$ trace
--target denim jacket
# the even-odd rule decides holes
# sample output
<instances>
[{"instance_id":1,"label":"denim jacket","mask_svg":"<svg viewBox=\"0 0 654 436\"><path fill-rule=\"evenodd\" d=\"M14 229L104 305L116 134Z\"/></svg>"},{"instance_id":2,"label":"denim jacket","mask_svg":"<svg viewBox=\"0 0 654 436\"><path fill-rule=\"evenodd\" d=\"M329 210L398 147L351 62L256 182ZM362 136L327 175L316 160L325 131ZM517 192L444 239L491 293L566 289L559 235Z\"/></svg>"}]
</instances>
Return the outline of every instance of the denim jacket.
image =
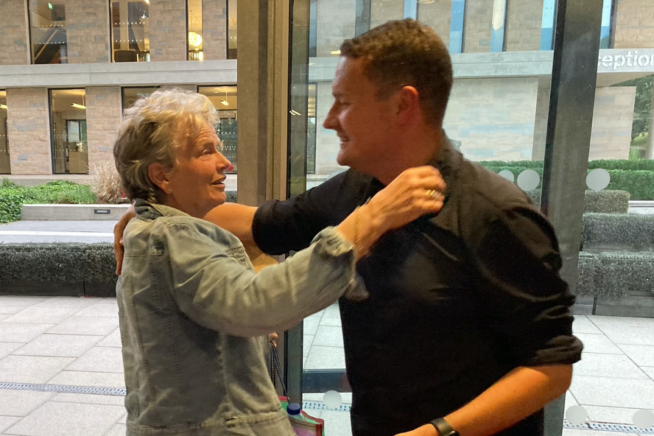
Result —
<instances>
[{"instance_id":1,"label":"denim jacket","mask_svg":"<svg viewBox=\"0 0 654 436\"><path fill-rule=\"evenodd\" d=\"M280 264L255 273L240 241L233 235L209 222L191 217L174 208L138 201L136 207L137 217L128 224L124 237L125 255L122 273L117 288L126 388L127 434L135 436L164 435L209 436L237 435L242 436L292 436L293 432L270 379L265 356L268 349L267 334L294 326L307 316L332 304L355 282L355 260L351 244L340 236L334 228L327 228L316 237L312 246Z\"/></svg>"}]
</instances>

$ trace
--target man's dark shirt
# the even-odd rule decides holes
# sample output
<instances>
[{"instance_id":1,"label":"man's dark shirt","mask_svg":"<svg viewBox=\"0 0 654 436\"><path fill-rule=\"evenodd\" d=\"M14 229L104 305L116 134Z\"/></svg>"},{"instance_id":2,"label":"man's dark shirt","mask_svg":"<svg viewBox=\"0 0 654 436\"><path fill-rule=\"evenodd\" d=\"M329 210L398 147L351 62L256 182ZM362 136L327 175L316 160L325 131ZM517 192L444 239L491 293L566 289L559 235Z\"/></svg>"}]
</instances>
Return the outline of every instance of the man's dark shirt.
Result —
<instances>
[{"instance_id":1,"label":"man's dark shirt","mask_svg":"<svg viewBox=\"0 0 654 436\"><path fill-rule=\"evenodd\" d=\"M358 271L371 295L365 302L352 302L342 298L340 304L348 378L353 390L352 424L355 436L390 436L416 428L462 407L516 367L574 363L580 359L582 343L571 334L573 296L558 274L561 264L557 240L551 226L520 189L501 177L466 160L448 144L431 163L440 170L447 185L445 205L436 216L424 217L385 235L372 247L370 255L359 262ZM267 202L258 209L253 224L254 241L265 253L278 254L307 247L322 228L339 224L358 206L383 188L381 182L350 169L298 197L281 202ZM543 415L541 411L499 434L506 436L537 436L543 434Z\"/></svg>"}]
</instances>

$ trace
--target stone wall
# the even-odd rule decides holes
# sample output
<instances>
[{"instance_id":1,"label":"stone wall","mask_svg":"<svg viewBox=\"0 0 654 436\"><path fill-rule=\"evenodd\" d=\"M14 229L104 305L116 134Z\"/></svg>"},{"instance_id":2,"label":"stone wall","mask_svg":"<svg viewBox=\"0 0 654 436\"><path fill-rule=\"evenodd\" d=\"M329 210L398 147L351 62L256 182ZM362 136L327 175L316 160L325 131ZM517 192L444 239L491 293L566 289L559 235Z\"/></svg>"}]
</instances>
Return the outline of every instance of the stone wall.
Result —
<instances>
[{"instance_id":1,"label":"stone wall","mask_svg":"<svg viewBox=\"0 0 654 436\"><path fill-rule=\"evenodd\" d=\"M150 17L149 40L150 38L150 61L176 61L187 60L188 56L187 37L186 31L187 27L186 0L157 0L151 2L149 9Z\"/></svg>"},{"instance_id":2,"label":"stone wall","mask_svg":"<svg viewBox=\"0 0 654 436\"><path fill-rule=\"evenodd\" d=\"M376 0L371 2L370 28L373 28L390 20L397 20L403 18L404 10L404 4L402 1L392 0Z\"/></svg>"},{"instance_id":3,"label":"stone wall","mask_svg":"<svg viewBox=\"0 0 654 436\"><path fill-rule=\"evenodd\" d=\"M455 81L445 120L444 127L450 138L461 142L461 150L467 158L477 161L488 160L529 160L532 156L532 148L535 124L538 87L538 78L513 78L511 79L459 79Z\"/></svg>"},{"instance_id":4,"label":"stone wall","mask_svg":"<svg viewBox=\"0 0 654 436\"><path fill-rule=\"evenodd\" d=\"M89 172L94 175L96 165L107 164L113 164L113 156L112 152L118 130L121 120L121 94L120 87L86 87L86 106L87 136L88 150Z\"/></svg>"},{"instance_id":5,"label":"stone wall","mask_svg":"<svg viewBox=\"0 0 654 436\"><path fill-rule=\"evenodd\" d=\"M68 63L109 63L111 59L110 51L109 18L109 3L105 0L66 0L66 27L68 58Z\"/></svg>"},{"instance_id":6,"label":"stone wall","mask_svg":"<svg viewBox=\"0 0 654 436\"><path fill-rule=\"evenodd\" d=\"M227 15L226 0L203 0L202 4L203 48L205 60L218 60L227 58Z\"/></svg>"},{"instance_id":7,"label":"stone wall","mask_svg":"<svg viewBox=\"0 0 654 436\"><path fill-rule=\"evenodd\" d=\"M356 3L350 0L330 0L316 2L317 12L317 57L326 57L333 56L330 52L338 50L344 39L354 37L355 33L356 13Z\"/></svg>"},{"instance_id":8,"label":"stone wall","mask_svg":"<svg viewBox=\"0 0 654 436\"><path fill-rule=\"evenodd\" d=\"M466 0L465 8L463 53L490 52L491 28L493 9L493 1L489 0Z\"/></svg>"},{"instance_id":9,"label":"stone wall","mask_svg":"<svg viewBox=\"0 0 654 436\"><path fill-rule=\"evenodd\" d=\"M543 0L509 0L507 3L507 10L505 38L505 51L534 51L540 49L540 44L543 10Z\"/></svg>"},{"instance_id":10,"label":"stone wall","mask_svg":"<svg viewBox=\"0 0 654 436\"><path fill-rule=\"evenodd\" d=\"M0 26L0 65L25 65L30 63L30 54L29 41L27 27L27 2L23 1L8 0L0 1L0 17L2 17L2 23Z\"/></svg>"},{"instance_id":11,"label":"stone wall","mask_svg":"<svg viewBox=\"0 0 654 436\"><path fill-rule=\"evenodd\" d=\"M613 0L616 2L615 7L616 12L615 23L614 48L654 48L654 1L650 0Z\"/></svg>"},{"instance_id":12,"label":"stone wall","mask_svg":"<svg viewBox=\"0 0 654 436\"><path fill-rule=\"evenodd\" d=\"M44 175L52 174L48 101L48 91L44 88L14 88L7 90L8 122L8 137L11 149L11 174Z\"/></svg>"},{"instance_id":13,"label":"stone wall","mask_svg":"<svg viewBox=\"0 0 654 436\"><path fill-rule=\"evenodd\" d=\"M451 19L452 0L435 0L434 3L428 4L418 4L418 20L434 29L439 35L447 47L449 46Z\"/></svg>"},{"instance_id":14,"label":"stone wall","mask_svg":"<svg viewBox=\"0 0 654 436\"><path fill-rule=\"evenodd\" d=\"M635 101L636 87L603 87L596 90L595 104L594 108L589 160L610 159L629 159L629 154Z\"/></svg>"}]
</instances>

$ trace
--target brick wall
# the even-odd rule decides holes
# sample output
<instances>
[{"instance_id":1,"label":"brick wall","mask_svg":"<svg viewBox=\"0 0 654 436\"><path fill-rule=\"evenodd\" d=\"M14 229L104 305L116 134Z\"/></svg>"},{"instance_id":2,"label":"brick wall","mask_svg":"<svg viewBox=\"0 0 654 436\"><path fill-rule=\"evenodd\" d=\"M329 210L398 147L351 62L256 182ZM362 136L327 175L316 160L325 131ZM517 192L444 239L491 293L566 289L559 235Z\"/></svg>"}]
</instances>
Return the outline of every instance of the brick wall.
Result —
<instances>
[{"instance_id":1,"label":"brick wall","mask_svg":"<svg viewBox=\"0 0 654 436\"><path fill-rule=\"evenodd\" d=\"M202 0L203 49L204 53L204 59L209 60L215 60L226 59L227 55L227 17L226 0Z\"/></svg>"},{"instance_id":2,"label":"brick wall","mask_svg":"<svg viewBox=\"0 0 654 436\"><path fill-rule=\"evenodd\" d=\"M615 0L616 4L615 29L614 44L614 48L654 48L654 1L650 0Z\"/></svg>"},{"instance_id":3,"label":"brick wall","mask_svg":"<svg viewBox=\"0 0 654 436\"><path fill-rule=\"evenodd\" d=\"M418 20L434 29L439 35L447 47L449 44L451 18L452 0L437 0L433 3L429 4L418 4Z\"/></svg>"},{"instance_id":4,"label":"brick wall","mask_svg":"<svg viewBox=\"0 0 654 436\"><path fill-rule=\"evenodd\" d=\"M186 0L157 0L151 2L149 7L150 15L150 26L149 30L150 46L150 61L179 61L188 59L186 26L187 25L186 4Z\"/></svg>"},{"instance_id":5,"label":"brick wall","mask_svg":"<svg viewBox=\"0 0 654 436\"><path fill-rule=\"evenodd\" d=\"M490 52L491 29L493 6L493 1L489 0L466 0L465 8L464 29L464 43L463 52L467 53L486 52Z\"/></svg>"},{"instance_id":6,"label":"brick wall","mask_svg":"<svg viewBox=\"0 0 654 436\"><path fill-rule=\"evenodd\" d=\"M350 0L330 0L316 2L317 12L317 57L329 57L331 52L339 49L344 39L354 37L355 33L356 13L356 4Z\"/></svg>"},{"instance_id":7,"label":"brick wall","mask_svg":"<svg viewBox=\"0 0 654 436\"><path fill-rule=\"evenodd\" d=\"M68 63L110 63L109 4L106 0L66 0L66 26L68 57Z\"/></svg>"},{"instance_id":8,"label":"brick wall","mask_svg":"<svg viewBox=\"0 0 654 436\"><path fill-rule=\"evenodd\" d=\"M538 78L514 78L510 79L456 79L445 119L444 128L450 138L461 142L461 150L469 159L477 161L486 160L529 160L532 156L532 148L535 124L538 87Z\"/></svg>"},{"instance_id":9,"label":"brick wall","mask_svg":"<svg viewBox=\"0 0 654 436\"><path fill-rule=\"evenodd\" d=\"M120 87L86 87L86 112L88 153L89 171L91 174L95 173L93 166L109 162L113 164L113 147L121 120L121 96Z\"/></svg>"},{"instance_id":10,"label":"brick wall","mask_svg":"<svg viewBox=\"0 0 654 436\"><path fill-rule=\"evenodd\" d=\"M507 51L531 51L540 49L540 44L543 9L543 0L509 0L507 6L508 10L506 19L505 46Z\"/></svg>"},{"instance_id":11,"label":"brick wall","mask_svg":"<svg viewBox=\"0 0 654 436\"><path fill-rule=\"evenodd\" d=\"M9 0L2 0L0 3L0 17L2 17L2 23L0 26L0 65L24 65L30 63L30 55L29 40L27 28L27 3L23 1Z\"/></svg>"},{"instance_id":12,"label":"brick wall","mask_svg":"<svg viewBox=\"0 0 654 436\"><path fill-rule=\"evenodd\" d=\"M8 122L8 137L11 149L11 168L12 174L45 175L52 174L48 101L48 96L46 88L14 88L7 90Z\"/></svg>"}]
</instances>

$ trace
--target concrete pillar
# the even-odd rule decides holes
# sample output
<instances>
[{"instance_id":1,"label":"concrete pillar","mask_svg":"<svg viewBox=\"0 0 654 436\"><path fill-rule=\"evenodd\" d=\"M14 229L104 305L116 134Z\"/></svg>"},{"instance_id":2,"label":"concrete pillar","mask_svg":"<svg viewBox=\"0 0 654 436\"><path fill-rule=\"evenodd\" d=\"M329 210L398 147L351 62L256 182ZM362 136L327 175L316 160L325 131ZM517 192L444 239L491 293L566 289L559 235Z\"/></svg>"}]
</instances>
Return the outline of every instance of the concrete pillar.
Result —
<instances>
[{"instance_id":1,"label":"concrete pillar","mask_svg":"<svg viewBox=\"0 0 654 436\"><path fill-rule=\"evenodd\" d=\"M52 174L52 166L50 140L50 126L48 106L48 93L46 88L12 88L7 90L8 138L11 149L10 159L12 174L17 175L47 175Z\"/></svg>"},{"instance_id":2,"label":"concrete pillar","mask_svg":"<svg viewBox=\"0 0 654 436\"><path fill-rule=\"evenodd\" d=\"M646 159L654 159L654 91L652 94L652 109L650 113L649 125L648 132L648 141L645 156Z\"/></svg>"},{"instance_id":3,"label":"concrete pillar","mask_svg":"<svg viewBox=\"0 0 654 436\"><path fill-rule=\"evenodd\" d=\"M463 52L467 53L486 52L490 51L491 30L493 9L493 2L489 0L466 0L465 8L464 29L464 37Z\"/></svg>"},{"instance_id":4,"label":"concrete pillar","mask_svg":"<svg viewBox=\"0 0 654 436\"><path fill-rule=\"evenodd\" d=\"M652 41L654 41L654 3L650 0L615 0L615 23L614 48L652 48Z\"/></svg>"},{"instance_id":5,"label":"concrete pillar","mask_svg":"<svg viewBox=\"0 0 654 436\"><path fill-rule=\"evenodd\" d=\"M507 7L507 12L505 36L505 43L506 51L538 51L540 48L540 44L543 9L543 1L527 0L509 0Z\"/></svg>"}]
</instances>

